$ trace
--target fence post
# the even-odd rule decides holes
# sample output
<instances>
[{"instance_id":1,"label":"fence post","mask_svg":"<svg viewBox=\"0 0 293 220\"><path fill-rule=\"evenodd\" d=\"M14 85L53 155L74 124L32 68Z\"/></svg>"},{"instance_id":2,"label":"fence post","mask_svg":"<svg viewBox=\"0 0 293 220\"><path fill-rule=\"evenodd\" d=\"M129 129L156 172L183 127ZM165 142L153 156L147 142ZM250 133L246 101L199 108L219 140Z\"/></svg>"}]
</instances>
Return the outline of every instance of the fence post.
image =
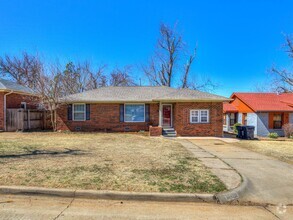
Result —
<instances>
[{"instance_id":1,"label":"fence post","mask_svg":"<svg viewBox=\"0 0 293 220\"><path fill-rule=\"evenodd\" d=\"M28 125L28 129L29 131L31 127L30 118L30 110L27 110L27 121Z\"/></svg>"},{"instance_id":2,"label":"fence post","mask_svg":"<svg viewBox=\"0 0 293 220\"><path fill-rule=\"evenodd\" d=\"M24 114L23 109L19 109L17 112L17 119L18 123L17 130L22 130L23 132L24 128Z\"/></svg>"}]
</instances>

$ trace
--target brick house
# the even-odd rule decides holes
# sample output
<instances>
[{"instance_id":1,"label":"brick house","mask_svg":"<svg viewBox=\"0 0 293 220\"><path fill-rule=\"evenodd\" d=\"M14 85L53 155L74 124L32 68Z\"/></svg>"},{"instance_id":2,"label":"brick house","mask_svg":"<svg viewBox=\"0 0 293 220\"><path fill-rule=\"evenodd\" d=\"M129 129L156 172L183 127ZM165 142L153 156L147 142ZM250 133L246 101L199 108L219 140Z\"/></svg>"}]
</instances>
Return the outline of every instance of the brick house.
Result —
<instances>
[{"instance_id":1,"label":"brick house","mask_svg":"<svg viewBox=\"0 0 293 220\"><path fill-rule=\"evenodd\" d=\"M151 135L155 136L163 134L169 136L223 136L223 119L222 115L223 109L223 102L228 100L227 98L213 94L187 89L177 89L161 86L154 87L142 86L137 86L133 87L105 87L81 93L68 96L62 99L64 104L57 110L57 130L82 131L94 131L113 132L136 131L149 131Z\"/></svg>"},{"instance_id":2,"label":"brick house","mask_svg":"<svg viewBox=\"0 0 293 220\"><path fill-rule=\"evenodd\" d=\"M33 101L35 96L34 92L30 89L28 88L11 81L3 79L0 78L0 130L5 131L6 129L6 113L7 109L14 109L25 108L32 109L36 108L36 103Z\"/></svg>"},{"instance_id":3,"label":"brick house","mask_svg":"<svg viewBox=\"0 0 293 220\"><path fill-rule=\"evenodd\" d=\"M283 136L284 134L282 127L285 124L289 123L293 123L293 94L291 93L278 94L274 93L233 93L230 98L233 100L228 103L224 103L223 111L224 117L224 131L232 131L232 126L236 123L240 123L244 125L250 125L255 126L255 135L262 136L267 136L271 132L275 132L279 134L279 136Z\"/></svg>"}]
</instances>

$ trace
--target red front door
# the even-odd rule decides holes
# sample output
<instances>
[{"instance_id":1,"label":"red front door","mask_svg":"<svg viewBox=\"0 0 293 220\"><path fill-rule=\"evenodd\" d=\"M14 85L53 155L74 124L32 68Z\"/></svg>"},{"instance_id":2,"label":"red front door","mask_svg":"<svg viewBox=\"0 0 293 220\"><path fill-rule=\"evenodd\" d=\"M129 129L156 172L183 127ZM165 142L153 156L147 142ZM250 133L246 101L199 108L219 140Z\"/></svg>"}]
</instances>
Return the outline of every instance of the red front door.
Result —
<instances>
[{"instance_id":1,"label":"red front door","mask_svg":"<svg viewBox=\"0 0 293 220\"><path fill-rule=\"evenodd\" d=\"M163 109L162 114L163 112L162 121L163 119L162 123L162 126L165 127L172 127L172 105L163 105Z\"/></svg>"}]
</instances>

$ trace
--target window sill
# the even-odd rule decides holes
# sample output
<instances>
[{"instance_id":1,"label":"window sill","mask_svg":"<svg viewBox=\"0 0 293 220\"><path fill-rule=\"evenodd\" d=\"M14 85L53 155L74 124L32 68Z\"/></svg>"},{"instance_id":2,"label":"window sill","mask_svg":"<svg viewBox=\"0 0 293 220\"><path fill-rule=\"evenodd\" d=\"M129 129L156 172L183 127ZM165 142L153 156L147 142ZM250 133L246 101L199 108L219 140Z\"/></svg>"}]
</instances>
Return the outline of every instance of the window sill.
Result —
<instances>
[{"instance_id":1,"label":"window sill","mask_svg":"<svg viewBox=\"0 0 293 220\"><path fill-rule=\"evenodd\" d=\"M188 124L212 124L209 122L191 122Z\"/></svg>"},{"instance_id":2,"label":"window sill","mask_svg":"<svg viewBox=\"0 0 293 220\"><path fill-rule=\"evenodd\" d=\"M123 121L125 122L121 122L124 123L147 123L144 121Z\"/></svg>"}]
</instances>

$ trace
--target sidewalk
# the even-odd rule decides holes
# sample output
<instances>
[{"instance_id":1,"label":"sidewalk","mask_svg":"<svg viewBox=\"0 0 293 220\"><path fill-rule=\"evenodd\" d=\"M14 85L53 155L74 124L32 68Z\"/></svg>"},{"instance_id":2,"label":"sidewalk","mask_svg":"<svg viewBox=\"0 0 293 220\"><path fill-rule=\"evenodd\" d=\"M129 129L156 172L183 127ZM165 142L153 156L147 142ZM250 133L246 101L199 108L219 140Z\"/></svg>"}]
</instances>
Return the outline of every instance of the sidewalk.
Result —
<instances>
[{"instance_id":1,"label":"sidewalk","mask_svg":"<svg viewBox=\"0 0 293 220\"><path fill-rule=\"evenodd\" d=\"M237 138L221 137L189 137L183 136L185 137L178 137L175 139L181 140L179 139L192 140L218 140L228 143L236 143L240 141L241 140L235 139Z\"/></svg>"},{"instance_id":2,"label":"sidewalk","mask_svg":"<svg viewBox=\"0 0 293 220\"><path fill-rule=\"evenodd\" d=\"M197 158L207 167L211 170L211 172L219 178L226 186L228 190L234 189L240 185L242 181L241 177L235 169L225 163L221 160L210 153L201 148L197 146L193 143L189 141L183 140L179 140L177 141L181 144L188 150ZM217 140L217 138L211 138L208 140Z\"/></svg>"}]
</instances>

